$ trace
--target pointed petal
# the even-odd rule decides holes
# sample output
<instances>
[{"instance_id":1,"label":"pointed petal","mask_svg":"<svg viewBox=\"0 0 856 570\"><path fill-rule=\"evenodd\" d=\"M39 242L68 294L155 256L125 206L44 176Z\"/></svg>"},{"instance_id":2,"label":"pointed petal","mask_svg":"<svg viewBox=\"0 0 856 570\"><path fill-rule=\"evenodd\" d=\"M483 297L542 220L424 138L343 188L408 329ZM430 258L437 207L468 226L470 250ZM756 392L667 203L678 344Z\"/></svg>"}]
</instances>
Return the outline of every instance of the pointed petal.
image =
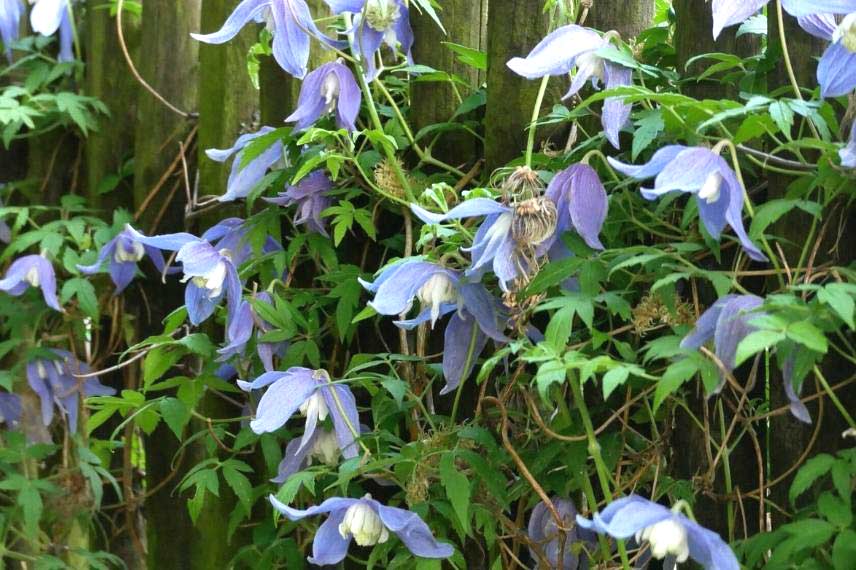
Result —
<instances>
[{"instance_id":1,"label":"pointed petal","mask_svg":"<svg viewBox=\"0 0 856 570\"><path fill-rule=\"evenodd\" d=\"M432 309L429 307L420 312L417 316L412 319L400 320L393 321L393 323L400 328L407 330L412 330L422 323L429 323L433 320ZM454 311L457 310L457 305L453 303L441 303L439 314L437 320Z\"/></svg>"},{"instance_id":2,"label":"pointed petal","mask_svg":"<svg viewBox=\"0 0 856 570\"><path fill-rule=\"evenodd\" d=\"M274 483L283 484L292 474L299 472L306 462L306 457L312 448L313 442L301 447L301 440L296 438L289 441L286 447L283 458L279 464L277 476L270 481Z\"/></svg>"},{"instance_id":3,"label":"pointed petal","mask_svg":"<svg viewBox=\"0 0 856 570\"><path fill-rule=\"evenodd\" d=\"M628 123L632 109L631 105L625 103L621 97L609 97L604 102L602 118L602 123L607 138L614 148L620 149L619 138L619 132ZM632 70L626 67L608 62L604 62L606 88L611 89L632 84Z\"/></svg>"},{"instance_id":4,"label":"pointed petal","mask_svg":"<svg viewBox=\"0 0 856 570\"><path fill-rule=\"evenodd\" d=\"M817 75L818 81L821 87L821 97L826 98L837 97L846 95L856 88L856 52L849 51L842 43L838 42L831 45L824 53L818 66Z\"/></svg>"},{"instance_id":5,"label":"pointed petal","mask_svg":"<svg viewBox=\"0 0 856 570\"><path fill-rule=\"evenodd\" d=\"M812 424L812 419L809 411L805 404L800 399L798 391L794 388L794 375L795 357L792 355L785 360L782 371L785 394L790 403L790 410L793 416L804 423ZM802 385L799 386L801 391Z\"/></svg>"},{"instance_id":6,"label":"pointed petal","mask_svg":"<svg viewBox=\"0 0 856 570\"><path fill-rule=\"evenodd\" d=\"M344 457L349 459L357 456L358 452L355 435L352 428L359 434L360 430L359 416L354 395L348 386L343 384L337 384L321 389L331 416L337 441ZM344 411L344 416L339 408L339 403ZM334 397L332 391L334 391L338 401Z\"/></svg>"},{"instance_id":7,"label":"pointed petal","mask_svg":"<svg viewBox=\"0 0 856 570\"><path fill-rule=\"evenodd\" d=\"M366 0L324 0L330 7L334 14L338 14L342 12L349 12L356 13L361 12Z\"/></svg>"},{"instance_id":8,"label":"pointed petal","mask_svg":"<svg viewBox=\"0 0 856 570\"><path fill-rule=\"evenodd\" d=\"M725 211L725 219L736 234L744 250L750 258L756 261L766 262L767 258L751 240L746 231L742 219L742 212L744 204L744 195L745 191L734 173L729 168L722 173L728 193L729 194L723 198L727 198L727 208Z\"/></svg>"},{"instance_id":9,"label":"pointed petal","mask_svg":"<svg viewBox=\"0 0 856 570\"><path fill-rule=\"evenodd\" d=\"M392 267L390 276L384 278L376 292L374 300L367 304L381 315L397 315L406 312L410 309L419 290L430 278L439 273L444 273L453 278L454 274L435 264L428 262L416 261Z\"/></svg>"},{"instance_id":10,"label":"pointed petal","mask_svg":"<svg viewBox=\"0 0 856 570\"><path fill-rule=\"evenodd\" d=\"M475 318L468 314L465 320L459 312L453 314L447 325L444 337L444 346L442 366L446 384L439 395L443 395L455 390L463 378L468 377L487 343L487 338L476 324Z\"/></svg>"},{"instance_id":11,"label":"pointed petal","mask_svg":"<svg viewBox=\"0 0 856 570\"><path fill-rule=\"evenodd\" d=\"M270 386L260 400L256 413L256 418L250 422L251 429L258 434L275 431L284 425L306 399L318 388L318 384L311 374L287 373Z\"/></svg>"},{"instance_id":12,"label":"pointed petal","mask_svg":"<svg viewBox=\"0 0 856 570\"><path fill-rule=\"evenodd\" d=\"M714 337L717 322L724 306L737 297L736 295L726 295L718 300L699 317L693 330L681 341L680 346L686 349L698 349L705 343Z\"/></svg>"},{"instance_id":13,"label":"pointed petal","mask_svg":"<svg viewBox=\"0 0 856 570\"><path fill-rule=\"evenodd\" d=\"M467 201L460 204L445 214L438 214L432 213L414 204L411 205L411 209L416 216L425 223L430 224L438 224L450 220L479 216L483 216L507 213L511 211L508 207L488 198L475 198Z\"/></svg>"},{"instance_id":14,"label":"pointed petal","mask_svg":"<svg viewBox=\"0 0 856 570\"><path fill-rule=\"evenodd\" d=\"M630 494L630 496L618 499L609 504L601 513L595 513L592 522L578 515L575 520L580 527L593 530L599 533L605 533L617 539L628 539L645 528L664 520L676 517L668 508L638 496Z\"/></svg>"},{"instance_id":15,"label":"pointed petal","mask_svg":"<svg viewBox=\"0 0 856 570\"><path fill-rule=\"evenodd\" d=\"M299 131L308 128L323 115L325 108L325 102L322 93L322 86L328 73L332 72L331 67L332 63L327 63L310 72L303 80L295 111L285 119L285 122L296 122L294 129Z\"/></svg>"},{"instance_id":16,"label":"pointed petal","mask_svg":"<svg viewBox=\"0 0 856 570\"><path fill-rule=\"evenodd\" d=\"M274 57L279 65L288 73L301 80L306 74L309 55L310 39L298 23L298 18L305 30L305 20L312 20L304 0L286 0L270 4L275 25L272 49Z\"/></svg>"},{"instance_id":17,"label":"pointed petal","mask_svg":"<svg viewBox=\"0 0 856 570\"><path fill-rule=\"evenodd\" d=\"M185 290L185 305L187 309L190 322L195 326L197 326L209 318L213 313L217 305L213 300L209 298L207 290L199 287L191 281L187 283Z\"/></svg>"},{"instance_id":18,"label":"pointed petal","mask_svg":"<svg viewBox=\"0 0 856 570\"><path fill-rule=\"evenodd\" d=\"M741 23L756 13L767 4L768 0L713 0L712 6L713 14L713 36L716 40L724 28Z\"/></svg>"},{"instance_id":19,"label":"pointed petal","mask_svg":"<svg viewBox=\"0 0 856 570\"><path fill-rule=\"evenodd\" d=\"M740 565L731 549L718 534L701 526L685 517L680 516L680 523L686 529L690 556L706 569L725 570L740 570Z\"/></svg>"},{"instance_id":20,"label":"pointed petal","mask_svg":"<svg viewBox=\"0 0 856 570\"><path fill-rule=\"evenodd\" d=\"M240 31L243 27L255 19L263 10L271 5L271 0L243 0L235 9L226 20L221 29L213 33L207 34L190 34L193 38L204 43L215 44L222 44L234 38Z\"/></svg>"},{"instance_id":21,"label":"pointed petal","mask_svg":"<svg viewBox=\"0 0 856 570\"><path fill-rule=\"evenodd\" d=\"M856 12L856 0L782 0L782 4L785 10L789 12L792 16L799 17L807 16L812 14L821 13L848 14L852 12Z\"/></svg>"},{"instance_id":22,"label":"pointed petal","mask_svg":"<svg viewBox=\"0 0 856 570\"><path fill-rule=\"evenodd\" d=\"M835 18L832 14L824 13L819 13L798 18L798 22L801 28L816 38L827 41L831 41L835 32L837 25Z\"/></svg>"},{"instance_id":23,"label":"pointed petal","mask_svg":"<svg viewBox=\"0 0 856 570\"><path fill-rule=\"evenodd\" d=\"M763 299L753 295L740 295L735 297L723 306L717 322L714 336L715 348L715 353L729 371L734 369L737 345L747 336L756 329L748 322L759 315L751 312L763 304Z\"/></svg>"},{"instance_id":24,"label":"pointed petal","mask_svg":"<svg viewBox=\"0 0 856 570\"><path fill-rule=\"evenodd\" d=\"M385 526L397 535L412 553L423 558L446 558L452 556L454 549L450 544L437 542L427 525L417 514L407 510L383 505L376 502L378 515Z\"/></svg>"},{"instance_id":25,"label":"pointed petal","mask_svg":"<svg viewBox=\"0 0 856 570\"><path fill-rule=\"evenodd\" d=\"M342 561L345 557L353 537L343 538L339 532L338 526L343 522L347 509L341 509L332 512L325 522L321 524L316 532L313 542L313 555L307 559L312 564L320 566L335 565Z\"/></svg>"},{"instance_id":26,"label":"pointed petal","mask_svg":"<svg viewBox=\"0 0 856 570\"><path fill-rule=\"evenodd\" d=\"M101 270L103 263L108 257L112 257L119 239L118 234L100 249L98 257L93 264L86 266L78 264L76 267L81 272L88 275L94 274Z\"/></svg>"},{"instance_id":27,"label":"pointed petal","mask_svg":"<svg viewBox=\"0 0 856 570\"><path fill-rule=\"evenodd\" d=\"M140 233L130 225L126 225L126 230L135 241L163 250L177 251L187 244L196 241L201 241L196 237L191 234L182 232L183 233L167 234L149 237Z\"/></svg>"},{"instance_id":28,"label":"pointed petal","mask_svg":"<svg viewBox=\"0 0 856 570\"><path fill-rule=\"evenodd\" d=\"M311 516L342 510L343 511L354 504L361 501L358 499L334 497L325 500L321 505L313 506L305 510L301 510L292 508L279 501L274 495L269 495L269 500L274 508L290 520L295 521Z\"/></svg>"},{"instance_id":29,"label":"pointed petal","mask_svg":"<svg viewBox=\"0 0 856 570\"><path fill-rule=\"evenodd\" d=\"M116 287L114 295L120 294L133 280L136 274L137 268L137 263L132 261L122 262L118 262L112 258L109 267L109 273L112 281Z\"/></svg>"},{"instance_id":30,"label":"pointed petal","mask_svg":"<svg viewBox=\"0 0 856 570\"><path fill-rule=\"evenodd\" d=\"M850 138L847 146L839 151L840 159L843 167L847 168L856 169L856 121L854 121L851 129Z\"/></svg>"},{"instance_id":31,"label":"pointed petal","mask_svg":"<svg viewBox=\"0 0 856 570\"><path fill-rule=\"evenodd\" d=\"M538 78L547 75L562 75L570 72L574 66L577 58L580 54L598 49L604 45L603 37L593 30L575 25L568 25L557 29L546 36L525 58L515 57L507 62L508 67L515 73L528 79Z\"/></svg>"},{"instance_id":32,"label":"pointed petal","mask_svg":"<svg viewBox=\"0 0 856 570\"><path fill-rule=\"evenodd\" d=\"M623 163L611 157L607 157L609 164L616 170L627 176L640 180L651 178L656 176L671 162L682 152L689 148L681 145L670 145L660 149L654 154L649 162L642 165L632 165Z\"/></svg>"},{"instance_id":33,"label":"pointed petal","mask_svg":"<svg viewBox=\"0 0 856 570\"><path fill-rule=\"evenodd\" d=\"M67 10L67 0L39 0L33 7L30 16L30 23L33 31L44 36L51 36L59 29L63 15Z\"/></svg>"},{"instance_id":34,"label":"pointed petal","mask_svg":"<svg viewBox=\"0 0 856 570\"><path fill-rule=\"evenodd\" d=\"M510 342L509 338L505 335L497 324L500 318L497 312L497 300L491 296L483 285L467 283L459 288L462 304L468 314L475 318L476 322L483 333L498 342Z\"/></svg>"},{"instance_id":35,"label":"pointed petal","mask_svg":"<svg viewBox=\"0 0 856 570\"><path fill-rule=\"evenodd\" d=\"M355 123L360 110L362 99L362 93L351 70L347 67L337 63L334 69L339 81L339 93L337 109L337 125L350 131L356 130Z\"/></svg>"},{"instance_id":36,"label":"pointed petal","mask_svg":"<svg viewBox=\"0 0 856 570\"><path fill-rule=\"evenodd\" d=\"M608 197L596 171L589 166L580 164L571 167L574 171L570 183L570 193L569 208L572 224L576 231L591 248L599 250L605 249L599 237L608 212Z\"/></svg>"}]
</instances>

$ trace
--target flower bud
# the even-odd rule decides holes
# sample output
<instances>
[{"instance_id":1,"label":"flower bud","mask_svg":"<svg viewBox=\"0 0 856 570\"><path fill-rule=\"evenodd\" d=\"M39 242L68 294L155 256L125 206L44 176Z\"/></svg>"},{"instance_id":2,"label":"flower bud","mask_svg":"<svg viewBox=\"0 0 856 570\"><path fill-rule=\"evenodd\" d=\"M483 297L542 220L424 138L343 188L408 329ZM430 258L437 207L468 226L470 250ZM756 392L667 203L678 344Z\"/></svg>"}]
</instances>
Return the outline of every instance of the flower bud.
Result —
<instances>
[{"instance_id":1,"label":"flower bud","mask_svg":"<svg viewBox=\"0 0 856 570\"><path fill-rule=\"evenodd\" d=\"M323 421L329 414L329 410L322 394L317 390L299 406L299 411L306 416L316 415L319 421Z\"/></svg>"},{"instance_id":2,"label":"flower bud","mask_svg":"<svg viewBox=\"0 0 856 570\"><path fill-rule=\"evenodd\" d=\"M669 518L645 528L641 533L637 533L637 540L646 540L650 543L652 556L657 559L662 559L671 554L675 556L677 562L682 563L688 559L689 551L687 531L680 523L673 519Z\"/></svg>"},{"instance_id":3,"label":"flower bud","mask_svg":"<svg viewBox=\"0 0 856 570\"><path fill-rule=\"evenodd\" d=\"M385 543L389 537L388 531L375 511L368 502L361 501L349 506L342 521L339 526L339 533L344 539L351 535L359 546L371 546L381 543Z\"/></svg>"},{"instance_id":4,"label":"flower bud","mask_svg":"<svg viewBox=\"0 0 856 570\"><path fill-rule=\"evenodd\" d=\"M430 306L431 310L431 318L432 328L439 316L440 308L443 303L454 302L457 298L454 282L444 273L440 272L433 275L422 286L419 290L417 295L423 306Z\"/></svg>"},{"instance_id":5,"label":"flower bud","mask_svg":"<svg viewBox=\"0 0 856 570\"><path fill-rule=\"evenodd\" d=\"M720 196L723 179L722 175L717 171L713 171L708 176L698 193L698 197L703 200L708 204L712 204L718 201Z\"/></svg>"},{"instance_id":6,"label":"flower bud","mask_svg":"<svg viewBox=\"0 0 856 570\"><path fill-rule=\"evenodd\" d=\"M326 429L319 429L310 453L313 458L318 458L323 463L329 466L337 466L340 454L340 450L339 443L334 433Z\"/></svg>"}]
</instances>

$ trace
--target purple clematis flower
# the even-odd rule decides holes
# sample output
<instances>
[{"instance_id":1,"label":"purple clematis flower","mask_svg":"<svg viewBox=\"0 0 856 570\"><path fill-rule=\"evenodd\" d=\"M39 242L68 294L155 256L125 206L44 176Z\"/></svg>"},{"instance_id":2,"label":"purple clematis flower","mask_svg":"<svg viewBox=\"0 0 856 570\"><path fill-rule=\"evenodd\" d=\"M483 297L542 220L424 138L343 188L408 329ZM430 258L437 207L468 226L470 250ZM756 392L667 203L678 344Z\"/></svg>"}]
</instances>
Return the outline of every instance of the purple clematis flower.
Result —
<instances>
[{"instance_id":1,"label":"purple clematis flower","mask_svg":"<svg viewBox=\"0 0 856 570\"><path fill-rule=\"evenodd\" d=\"M734 371L737 348L742 340L757 329L750 321L765 314L756 310L764 303L762 298L752 295L727 295L717 301L699 317L695 327L681 342L681 348L697 349L710 340L714 340L714 353L724 366L728 372ZM790 402L790 408L793 416L805 423L812 423L808 409L800 399L793 385L793 359L787 359L784 364L783 377L786 394ZM720 371L720 382L713 394L719 393L726 381L724 372Z\"/></svg>"},{"instance_id":2,"label":"purple clematis flower","mask_svg":"<svg viewBox=\"0 0 856 570\"><path fill-rule=\"evenodd\" d=\"M339 441L334 432L324 428L315 430L304 446L302 439L292 439L286 446L284 456L279 465L277 477L273 478L271 482L282 484L292 475L311 464L313 459L317 459L326 465L333 467L338 465L342 450L339 445Z\"/></svg>"},{"instance_id":3,"label":"purple clematis flower","mask_svg":"<svg viewBox=\"0 0 856 570\"><path fill-rule=\"evenodd\" d=\"M215 44L222 44L234 38L244 26L252 21L265 23L273 38L273 55L278 64L288 73L297 78L301 79L306 76L310 45L310 35L330 47L344 47L344 43L333 40L324 35L316 26L305 0L243 0L228 17L220 30L209 34L190 34L193 38L204 43Z\"/></svg>"},{"instance_id":4,"label":"purple clematis flower","mask_svg":"<svg viewBox=\"0 0 856 570\"><path fill-rule=\"evenodd\" d=\"M337 440L343 456L348 459L358 456L356 440L361 431L355 397L347 385L333 383L325 370L312 370L300 367L293 367L284 372L266 372L252 382L238 381L239 387L246 392L270 386L259 402L255 419L250 422L251 429L258 434L276 431L281 427L299 410L306 418L304 433L296 453L304 448L309 447L319 421L323 421L329 416L332 421Z\"/></svg>"},{"instance_id":5,"label":"purple clematis flower","mask_svg":"<svg viewBox=\"0 0 856 570\"><path fill-rule=\"evenodd\" d=\"M243 352L255 329L257 333L258 340L256 348L257 353L266 371L270 372L274 371L273 356L281 353L288 343L267 343L260 340L265 333L270 331L273 327L258 315L250 302L242 301L235 317L230 321L226 333L227 345L217 351L220 356L219 361L223 361L235 355ZM270 305L273 304L270 295L264 291L255 295L256 301Z\"/></svg>"},{"instance_id":6,"label":"purple clematis flower","mask_svg":"<svg viewBox=\"0 0 856 570\"><path fill-rule=\"evenodd\" d=\"M70 0L36 0L30 15L31 26L34 31L44 36L51 36L59 30L60 51L58 57L58 61L63 62L72 61L74 57L73 50L73 31L70 16Z\"/></svg>"},{"instance_id":7,"label":"purple clematis flower","mask_svg":"<svg viewBox=\"0 0 856 570\"><path fill-rule=\"evenodd\" d=\"M599 237L608 212L608 200L606 192L595 170L587 164L576 164L556 174L548 186L544 195L556 205L557 213L556 232L538 247L541 252L548 252L551 259L565 258L570 254L560 237L563 232L573 229L591 248L598 250L605 249Z\"/></svg>"},{"instance_id":8,"label":"purple clematis flower","mask_svg":"<svg viewBox=\"0 0 856 570\"><path fill-rule=\"evenodd\" d=\"M699 525L674 509L670 509L636 495L631 495L613 501L600 513L595 513L592 521L577 514L577 524L581 527L622 540L635 537L637 542L648 541L653 557L659 559L669 557L681 564L691 557L707 570L739 570L740 566L730 547L714 532Z\"/></svg>"},{"instance_id":9,"label":"purple clematis flower","mask_svg":"<svg viewBox=\"0 0 856 570\"><path fill-rule=\"evenodd\" d=\"M336 564L345 558L352 539L360 546L371 546L388 541L390 531L398 536L410 552L417 556L427 558L449 558L455 551L450 544L437 542L425 522L416 514L405 509L385 506L368 495L360 499L334 497L326 500L320 505L301 510L289 507L270 495L269 499L275 509L293 521L320 514L329 514L327 520L318 528L313 543L313 555L307 559L310 563L321 566Z\"/></svg>"},{"instance_id":10,"label":"purple clematis flower","mask_svg":"<svg viewBox=\"0 0 856 570\"><path fill-rule=\"evenodd\" d=\"M297 109L284 121L295 122L294 130L303 131L324 115L334 112L337 126L352 132L356 129L355 123L362 101L362 94L350 69L339 61L334 61L322 65L307 75L301 87Z\"/></svg>"},{"instance_id":11,"label":"purple clematis flower","mask_svg":"<svg viewBox=\"0 0 856 570\"><path fill-rule=\"evenodd\" d=\"M614 169L640 181L656 176L654 189L642 189L642 196L649 200L653 200L662 195L675 190L694 194L698 205L700 217L706 229L714 239L718 239L727 224L733 229L749 257L757 261L768 260L750 239L743 225L742 214L745 191L734 172L718 154L706 148L671 145L659 149L647 164L639 166L624 164L610 157L607 159Z\"/></svg>"},{"instance_id":12,"label":"purple clematis flower","mask_svg":"<svg viewBox=\"0 0 856 570\"><path fill-rule=\"evenodd\" d=\"M154 247L145 245L135 240L128 230L124 230L102 247L95 263L87 266L77 265L77 269L88 275L98 273L105 262L109 257L109 274L116 287L114 295L118 295L128 286L135 276L138 262L147 254L159 272L164 271L164 260L160 250Z\"/></svg>"},{"instance_id":13,"label":"purple clematis flower","mask_svg":"<svg viewBox=\"0 0 856 570\"><path fill-rule=\"evenodd\" d=\"M236 232L229 233L229 228L221 228L222 223L210 231L213 235L198 237L188 233L168 234L148 237L138 232L128 224L125 229L135 242L162 250L177 251L176 260L182 264L182 269L187 286L185 292L185 302L190 320L193 325L198 325L211 316L219 303L226 297L228 314L230 323L238 311L242 296L242 286L236 268L240 263L243 247L234 236ZM226 246L241 247L241 251ZM216 245L211 243L219 238Z\"/></svg>"},{"instance_id":14,"label":"purple clematis flower","mask_svg":"<svg viewBox=\"0 0 856 570\"><path fill-rule=\"evenodd\" d=\"M261 153L245 165L243 160L244 148L253 141L275 130L271 127L265 126L255 133L241 135L230 149L209 149L205 151L208 158L217 162L224 162L234 156L226 192L217 199L221 202L227 202L247 197L250 193L261 181L269 169L283 158L283 145L281 141L277 140Z\"/></svg>"},{"instance_id":15,"label":"purple clematis flower","mask_svg":"<svg viewBox=\"0 0 856 570\"><path fill-rule=\"evenodd\" d=\"M84 375L92 371L87 364L79 361L71 352L60 349L48 349L57 359L36 358L26 365L26 374L29 385L41 400L42 420L46 427L50 424L54 415L54 404L67 418L70 431L76 433L79 411L79 400L81 392L84 396L101 396L114 394L115 390L100 383L97 377L79 379L73 376L77 374Z\"/></svg>"},{"instance_id":16,"label":"purple clematis flower","mask_svg":"<svg viewBox=\"0 0 856 570\"><path fill-rule=\"evenodd\" d=\"M17 259L10 266L3 279L0 279L0 290L17 297L23 294L30 287L40 288L45 302L50 308L60 312L64 312L56 295L56 276L52 265L43 255L29 255Z\"/></svg>"},{"instance_id":17,"label":"purple clematis flower","mask_svg":"<svg viewBox=\"0 0 856 570\"><path fill-rule=\"evenodd\" d=\"M498 342L510 342L497 324L501 319L497 302L481 284L465 282L459 273L430 262L410 259L395 264L385 268L372 284L359 280L363 287L374 294L374 300L368 304L381 315L398 315L408 312L418 297L423 310L413 319L394 322L401 328L410 329L424 322L430 322L432 327L441 316L454 312L445 329L443 360L442 366L446 385L439 394L449 393L457 387L463 378L468 377L490 337Z\"/></svg>"},{"instance_id":18,"label":"purple clematis flower","mask_svg":"<svg viewBox=\"0 0 856 570\"><path fill-rule=\"evenodd\" d=\"M579 542L583 542L591 546L596 542L595 533L587 529L583 529L575 526L576 509L572 500L556 497L550 498L563 521L563 527L572 529L568 531L560 530L546 504L541 501L537 504L530 515L528 526L528 534L530 541L539 547L537 551L530 545L529 550L531 558L537 562L549 562L549 568L559 570L586 570L590 567L588 557L583 551L578 555L574 553L573 544ZM561 562L559 562L563 533L564 535L564 548L561 552Z\"/></svg>"},{"instance_id":19,"label":"purple clematis flower","mask_svg":"<svg viewBox=\"0 0 856 570\"><path fill-rule=\"evenodd\" d=\"M411 51L414 39L410 22L408 4L403 0L325 0L335 13L350 12L355 14L352 31L352 51L364 61L367 80L372 81L379 73L376 64L376 54L384 43L394 50L398 43L409 64L413 64Z\"/></svg>"},{"instance_id":20,"label":"purple clematis flower","mask_svg":"<svg viewBox=\"0 0 856 570\"><path fill-rule=\"evenodd\" d=\"M626 67L608 60L597 54L598 50L609 46L613 35L609 33L602 35L594 30L576 25L568 25L555 30L538 43L526 58L515 57L507 62L508 67L517 74L528 79L532 79L555 75L566 75L576 66L577 71L569 91L562 99L573 96L590 80L595 89L602 83L608 89L630 85L632 81L632 70ZM621 97L610 97L605 100L602 118L602 122L607 139L615 148L619 148L619 132L628 123L632 106L624 103Z\"/></svg>"},{"instance_id":21,"label":"purple clematis flower","mask_svg":"<svg viewBox=\"0 0 856 570\"><path fill-rule=\"evenodd\" d=\"M824 53L818 65L817 74L818 81L821 87L821 96L825 98L847 95L856 87L856 5L853 12L844 17L840 24L836 24L834 17L830 14L819 14L799 19L801 26L814 36L832 42Z\"/></svg>"},{"instance_id":22,"label":"purple clematis flower","mask_svg":"<svg viewBox=\"0 0 856 570\"><path fill-rule=\"evenodd\" d=\"M20 0L0 0L0 40L2 40L7 59L11 64L12 60L12 51L11 44L17 40L19 35L20 20L24 12L24 8Z\"/></svg>"},{"instance_id":23,"label":"purple clematis flower","mask_svg":"<svg viewBox=\"0 0 856 570\"><path fill-rule=\"evenodd\" d=\"M846 147L840 150L839 153L842 165L846 168L856 169L856 121L854 121L851 129L849 142Z\"/></svg>"},{"instance_id":24,"label":"purple clematis flower","mask_svg":"<svg viewBox=\"0 0 856 570\"><path fill-rule=\"evenodd\" d=\"M15 429L21 417L22 411L22 404L19 396L11 393L0 392L0 423L5 423L8 429Z\"/></svg>"},{"instance_id":25,"label":"purple clematis flower","mask_svg":"<svg viewBox=\"0 0 856 570\"><path fill-rule=\"evenodd\" d=\"M286 192L281 193L275 198L263 198L267 202L285 207L294 204L298 205L298 214L294 221L295 225L306 224L311 231L329 237L320 214L331 205L331 201L328 195L333 187L331 180L322 170L316 170L304 178L295 186L288 186Z\"/></svg>"},{"instance_id":26,"label":"purple clematis flower","mask_svg":"<svg viewBox=\"0 0 856 570\"><path fill-rule=\"evenodd\" d=\"M743 22L756 13L767 4L769 0L713 0L712 4L713 20L714 24L713 31L714 38L717 38L723 29ZM782 7L794 17L799 18L827 13L834 14L847 14L856 11L856 0L782 0Z\"/></svg>"}]
</instances>

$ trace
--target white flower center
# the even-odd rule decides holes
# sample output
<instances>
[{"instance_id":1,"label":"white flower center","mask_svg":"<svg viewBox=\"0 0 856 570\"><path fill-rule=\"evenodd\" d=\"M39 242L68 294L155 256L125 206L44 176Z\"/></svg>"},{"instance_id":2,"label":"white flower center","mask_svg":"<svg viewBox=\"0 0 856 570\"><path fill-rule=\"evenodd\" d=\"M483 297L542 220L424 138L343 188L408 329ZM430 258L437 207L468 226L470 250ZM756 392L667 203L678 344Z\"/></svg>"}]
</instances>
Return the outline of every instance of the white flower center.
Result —
<instances>
[{"instance_id":1,"label":"white flower center","mask_svg":"<svg viewBox=\"0 0 856 570\"><path fill-rule=\"evenodd\" d=\"M376 513L369 504L361 501L350 506L347 510L343 519L338 528L340 535L346 539L351 535L359 546L371 546L381 543L385 543L389 537L388 531Z\"/></svg>"},{"instance_id":2,"label":"white flower center","mask_svg":"<svg viewBox=\"0 0 856 570\"><path fill-rule=\"evenodd\" d=\"M299 411L305 416L316 415L319 421L323 421L329 414L329 410L324 399L322 394L317 390L299 406Z\"/></svg>"},{"instance_id":3,"label":"white flower center","mask_svg":"<svg viewBox=\"0 0 856 570\"><path fill-rule=\"evenodd\" d=\"M671 554L675 556L677 562L682 563L688 559L689 551L687 531L676 519L668 518L644 529L641 533L637 533L637 542L647 540L651 547L652 556L657 559L662 559Z\"/></svg>"},{"instance_id":4,"label":"white flower center","mask_svg":"<svg viewBox=\"0 0 856 570\"><path fill-rule=\"evenodd\" d=\"M417 295L423 306L430 306L431 310L431 323L433 327L439 317L440 309L442 304L455 301L457 297L453 281L444 273L436 273L429 278L422 286L419 290Z\"/></svg>"},{"instance_id":5,"label":"white flower center","mask_svg":"<svg viewBox=\"0 0 856 570\"><path fill-rule=\"evenodd\" d=\"M28 283L33 287L40 287L40 278L37 266L34 266L29 269L24 278L24 280Z\"/></svg>"},{"instance_id":6,"label":"white flower center","mask_svg":"<svg viewBox=\"0 0 856 570\"><path fill-rule=\"evenodd\" d=\"M223 286L228 272L226 261L222 258L216 264L207 274L193 277L192 281L197 287L208 290L208 299L213 299L220 296L223 290ZM231 259L231 252L227 249L221 249L218 253L223 257L227 259Z\"/></svg>"},{"instance_id":7,"label":"white flower center","mask_svg":"<svg viewBox=\"0 0 856 570\"><path fill-rule=\"evenodd\" d=\"M578 73L583 73L597 78L602 84L604 81L605 69L604 60L593 51L589 51L578 56L576 60L576 64L578 69Z\"/></svg>"},{"instance_id":8,"label":"white flower center","mask_svg":"<svg viewBox=\"0 0 856 570\"><path fill-rule=\"evenodd\" d=\"M833 42L841 42L843 46L851 52L856 53L856 12L848 14L842 21L833 34Z\"/></svg>"},{"instance_id":9,"label":"white flower center","mask_svg":"<svg viewBox=\"0 0 856 570\"><path fill-rule=\"evenodd\" d=\"M325 102L325 113L329 113L333 111L337 104L340 91L340 83L337 74L333 72L329 72L326 76L321 86L321 94Z\"/></svg>"},{"instance_id":10,"label":"white flower center","mask_svg":"<svg viewBox=\"0 0 856 570\"><path fill-rule=\"evenodd\" d=\"M145 253L144 247L141 243L134 241L132 243L131 250L126 250L123 246L122 241L118 241L114 255L114 259L117 263L130 262L137 262L141 260Z\"/></svg>"},{"instance_id":11,"label":"white flower center","mask_svg":"<svg viewBox=\"0 0 856 570\"><path fill-rule=\"evenodd\" d=\"M310 452L311 456L318 459L323 463L329 466L337 466L340 454L340 450L338 441L334 433L329 430L324 429L320 429Z\"/></svg>"},{"instance_id":12,"label":"white flower center","mask_svg":"<svg viewBox=\"0 0 856 570\"><path fill-rule=\"evenodd\" d=\"M366 22L372 28L378 31L386 31L399 19L400 15L399 8L395 0L368 0L366 4Z\"/></svg>"},{"instance_id":13,"label":"white flower center","mask_svg":"<svg viewBox=\"0 0 856 570\"><path fill-rule=\"evenodd\" d=\"M708 204L712 204L719 200L721 188L723 181L723 176L717 171L714 172L710 173L698 193L699 198L706 201Z\"/></svg>"},{"instance_id":14,"label":"white flower center","mask_svg":"<svg viewBox=\"0 0 856 570\"><path fill-rule=\"evenodd\" d=\"M44 380L48 378L47 371L43 362L40 360L36 362L36 371L39 377Z\"/></svg>"}]
</instances>

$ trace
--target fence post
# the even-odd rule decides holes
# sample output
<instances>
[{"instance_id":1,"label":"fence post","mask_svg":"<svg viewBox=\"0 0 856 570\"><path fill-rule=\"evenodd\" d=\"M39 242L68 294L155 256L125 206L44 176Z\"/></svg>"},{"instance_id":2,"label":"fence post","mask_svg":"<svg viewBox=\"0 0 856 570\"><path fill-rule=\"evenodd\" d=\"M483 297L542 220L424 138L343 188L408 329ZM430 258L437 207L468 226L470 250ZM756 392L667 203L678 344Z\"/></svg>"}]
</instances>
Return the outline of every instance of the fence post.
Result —
<instances>
[{"instance_id":1,"label":"fence post","mask_svg":"<svg viewBox=\"0 0 856 570\"><path fill-rule=\"evenodd\" d=\"M655 4L654 0L596 0L593 4L586 24L595 29L603 31L615 30L619 32L623 41L628 41L650 26L654 16Z\"/></svg>"}]
</instances>

